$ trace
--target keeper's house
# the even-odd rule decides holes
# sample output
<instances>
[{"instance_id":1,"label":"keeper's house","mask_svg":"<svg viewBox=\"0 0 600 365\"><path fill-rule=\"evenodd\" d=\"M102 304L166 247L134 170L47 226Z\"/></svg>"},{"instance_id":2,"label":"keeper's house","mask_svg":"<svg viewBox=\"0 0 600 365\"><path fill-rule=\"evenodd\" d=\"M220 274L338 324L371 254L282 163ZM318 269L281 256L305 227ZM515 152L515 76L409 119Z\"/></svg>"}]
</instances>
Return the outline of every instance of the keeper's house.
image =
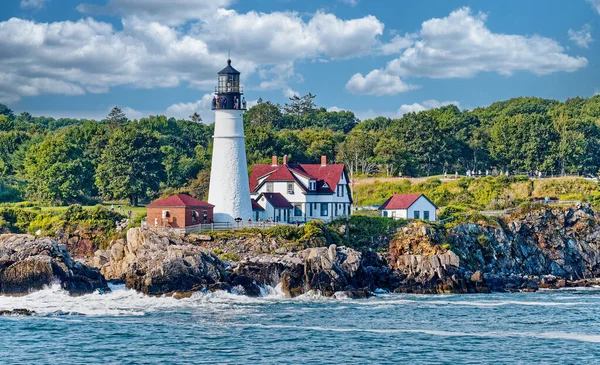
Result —
<instances>
[{"instance_id":1,"label":"keeper's house","mask_svg":"<svg viewBox=\"0 0 600 365\"><path fill-rule=\"evenodd\" d=\"M147 214L147 224L154 227L169 228L184 228L201 224L206 224L213 223L213 205L197 199L185 194L177 194L166 198L154 201L146 206Z\"/></svg>"},{"instance_id":2,"label":"keeper's house","mask_svg":"<svg viewBox=\"0 0 600 365\"><path fill-rule=\"evenodd\" d=\"M424 194L395 194L379 207L380 215L383 217L389 217L393 219L419 219L433 222L437 222L437 208Z\"/></svg>"},{"instance_id":3,"label":"keeper's house","mask_svg":"<svg viewBox=\"0 0 600 365\"><path fill-rule=\"evenodd\" d=\"M253 220L257 221L292 222L300 222L317 219L327 221L340 217L350 216L352 200L348 174L343 164L328 164L325 155L321 159L321 164L294 164L288 163L287 157L283 156L283 164L279 164L277 156L273 156L271 164L254 165L250 179L250 189L253 202Z\"/></svg>"}]
</instances>

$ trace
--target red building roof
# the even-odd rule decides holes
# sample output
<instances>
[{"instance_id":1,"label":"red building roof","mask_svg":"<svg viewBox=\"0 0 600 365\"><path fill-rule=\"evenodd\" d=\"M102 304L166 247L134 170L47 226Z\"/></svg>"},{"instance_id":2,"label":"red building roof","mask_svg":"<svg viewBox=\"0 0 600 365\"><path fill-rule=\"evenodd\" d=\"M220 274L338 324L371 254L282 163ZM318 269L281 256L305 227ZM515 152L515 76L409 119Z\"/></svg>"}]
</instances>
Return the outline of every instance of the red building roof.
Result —
<instances>
[{"instance_id":1,"label":"red building roof","mask_svg":"<svg viewBox=\"0 0 600 365\"><path fill-rule=\"evenodd\" d=\"M251 198L252 210L255 211L265 211L265 209L259 204L258 204L256 200L252 199Z\"/></svg>"},{"instance_id":2,"label":"red building roof","mask_svg":"<svg viewBox=\"0 0 600 365\"><path fill-rule=\"evenodd\" d=\"M184 194L176 194L163 199L157 200L147 205L147 207L193 207L212 208L215 206L208 203L194 198L188 195Z\"/></svg>"},{"instance_id":3,"label":"red building roof","mask_svg":"<svg viewBox=\"0 0 600 365\"><path fill-rule=\"evenodd\" d=\"M263 195L267 200L274 208L283 209L290 209L294 207L292 205L282 194L278 193L261 193L257 199L258 201Z\"/></svg>"},{"instance_id":4,"label":"red building roof","mask_svg":"<svg viewBox=\"0 0 600 365\"><path fill-rule=\"evenodd\" d=\"M388 210L407 209L417 201L424 194L395 194L391 197L379 207L379 210Z\"/></svg>"},{"instance_id":5,"label":"red building roof","mask_svg":"<svg viewBox=\"0 0 600 365\"><path fill-rule=\"evenodd\" d=\"M250 178L250 191L254 193L259 185L259 179L267 176L265 181L297 181L302 187L303 185L293 176L292 171L309 179L315 179L317 182L317 192L322 193L327 193L331 194L335 192L336 187L344 171L344 164L329 164L325 165L317 164L292 164L275 166L263 164L256 164L253 168Z\"/></svg>"}]
</instances>

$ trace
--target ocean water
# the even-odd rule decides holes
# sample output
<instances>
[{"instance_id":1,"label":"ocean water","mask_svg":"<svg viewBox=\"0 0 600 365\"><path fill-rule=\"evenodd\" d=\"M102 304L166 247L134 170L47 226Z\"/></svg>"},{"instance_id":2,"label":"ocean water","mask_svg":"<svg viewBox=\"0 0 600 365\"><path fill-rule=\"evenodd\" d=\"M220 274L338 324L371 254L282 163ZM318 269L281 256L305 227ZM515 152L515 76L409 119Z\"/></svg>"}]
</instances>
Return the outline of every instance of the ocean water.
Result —
<instances>
[{"instance_id":1,"label":"ocean water","mask_svg":"<svg viewBox=\"0 0 600 365\"><path fill-rule=\"evenodd\" d=\"M265 297L251 298L225 293L196 294L186 299L148 297L116 285L112 293L70 297L56 286L22 297L0 297L0 309L28 308L37 312L33 317L0 317L0 363L9 364L398 364L600 364L600 288L549 291L530 293L460 295L416 295L382 294L365 301L307 295L294 299L285 299L277 289L265 290Z\"/></svg>"}]
</instances>

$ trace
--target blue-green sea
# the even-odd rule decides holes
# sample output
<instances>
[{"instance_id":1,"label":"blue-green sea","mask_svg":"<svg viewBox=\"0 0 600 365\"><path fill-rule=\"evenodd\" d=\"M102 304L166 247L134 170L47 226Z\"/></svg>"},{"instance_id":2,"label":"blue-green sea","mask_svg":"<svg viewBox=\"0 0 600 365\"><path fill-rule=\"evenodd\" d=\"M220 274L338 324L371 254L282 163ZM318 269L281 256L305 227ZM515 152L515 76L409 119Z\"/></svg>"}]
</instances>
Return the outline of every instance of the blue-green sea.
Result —
<instances>
[{"instance_id":1,"label":"blue-green sea","mask_svg":"<svg viewBox=\"0 0 600 365\"><path fill-rule=\"evenodd\" d=\"M369 300L355 300L307 295L294 299L286 299L275 289L265 290L265 297L251 298L225 293L197 293L186 299L148 297L116 285L112 293L70 297L56 286L22 297L0 297L0 309L26 308L37 312L34 316L0 317L0 363L5 364L399 364L600 364L600 288L504 294L451 295L418 295L380 294Z\"/></svg>"}]
</instances>

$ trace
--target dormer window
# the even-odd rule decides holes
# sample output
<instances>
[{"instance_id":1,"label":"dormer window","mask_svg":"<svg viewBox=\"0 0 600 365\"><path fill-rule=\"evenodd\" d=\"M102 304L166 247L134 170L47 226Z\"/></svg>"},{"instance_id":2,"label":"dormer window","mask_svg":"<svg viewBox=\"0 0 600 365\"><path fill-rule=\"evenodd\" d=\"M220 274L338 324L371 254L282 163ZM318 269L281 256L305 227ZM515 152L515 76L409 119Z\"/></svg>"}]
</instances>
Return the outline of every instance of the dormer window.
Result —
<instances>
[{"instance_id":1,"label":"dormer window","mask_svg":"<svg viewBox=\"0 0 600 365\"><path fill-rule=\"evenodd\" d=\"M316 189L316 180L312 179L309 182L309 190L311 191L315 191Z\"/></svg>"}]
</instances>

